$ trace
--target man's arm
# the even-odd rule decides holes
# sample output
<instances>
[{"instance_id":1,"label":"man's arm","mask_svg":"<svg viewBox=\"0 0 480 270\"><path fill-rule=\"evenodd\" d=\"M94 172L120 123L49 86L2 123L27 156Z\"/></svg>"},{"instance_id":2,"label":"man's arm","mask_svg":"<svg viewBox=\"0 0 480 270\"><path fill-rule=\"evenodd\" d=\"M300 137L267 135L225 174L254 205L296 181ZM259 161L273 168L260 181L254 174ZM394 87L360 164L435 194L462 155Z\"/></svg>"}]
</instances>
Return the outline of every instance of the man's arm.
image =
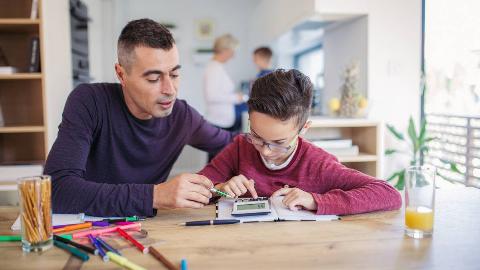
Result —
<instances>
[{"instance_id":1,"label":"man's arm","mask_svg":"<svg viewBox=\"0 0 480 270\"><path fill-rule=\"evenodd\" d=\"M185 125L188 125L191 130L190 137L188 143L190 145L201 150L214 154L218 153L226 146L233 141L233 139L239 132L230 132L214 126L205 120L196 110L185 103L187 107L187 113L186 118Z\"/></svg>"},{"instance_id":2,"label":"man's arm","mask_svg":"<svg viewBox=\"0 0 480 270\"><path fill-rule=\"evenodd\" d=\"M101 181L92 181L85 178L86 165L91 146L94 142L95 133L100 124L96 103L91 90L84 85L74 90L70 95L66 103L59 130L58 136L49 154L45 168L45 173L52 176L52 194L53 212L58 213L78 213L83 212L90 215L103 216L125 216L136 215L153 216L153 184L106 184Z\"/></svg>"}]
</instances>

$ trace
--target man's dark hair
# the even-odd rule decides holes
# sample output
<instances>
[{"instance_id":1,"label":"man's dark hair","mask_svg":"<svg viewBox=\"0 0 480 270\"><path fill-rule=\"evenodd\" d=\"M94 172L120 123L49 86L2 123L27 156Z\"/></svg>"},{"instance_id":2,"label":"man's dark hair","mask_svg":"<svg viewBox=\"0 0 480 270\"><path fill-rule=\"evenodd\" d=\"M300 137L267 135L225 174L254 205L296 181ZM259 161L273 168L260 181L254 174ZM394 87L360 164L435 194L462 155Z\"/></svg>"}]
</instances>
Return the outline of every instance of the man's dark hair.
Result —
<instances>
[{"instance_id":1,"label":"man's dark hair","mask_svg":"<svg viewBox=\"0 0 480 270\"><path fill-rule=\"evenodd\" d=\"M276 119L284 121L295 117L296 123L300 128L308 119L312 102L312 97L313 85L308 77L299 71L294 69L288 70L279 69L258 79L253 83L251 94L248 103L249 112L256 111L270 116Z\"/></svg>"},{"instance_id":2,"label":"man's dark hair","mask_svg":"<svg viewBox=\"0 0 480 270\"><path fill-rule=\"evenodd\" d=\"M254 54L266 58L270 60L273 54L272 50L268 47L260 47L254 50Z\"/></svg>"},{"instance_id":3,"label":"man's dark hair","mask_svg":"<svg viewBox=\"0 0 480 270\"><path fill-rule=\"evenodd\" d=\"M121 65L125 67L128 72L135 57L134 52L135 47L142 46L166 50L170 50L175 43L173 36L167 28L159 23L150 19L145 18L131 21L123 28L119 37L117 46L118 52L118 60Z\"/></svg>"}]
</instances>

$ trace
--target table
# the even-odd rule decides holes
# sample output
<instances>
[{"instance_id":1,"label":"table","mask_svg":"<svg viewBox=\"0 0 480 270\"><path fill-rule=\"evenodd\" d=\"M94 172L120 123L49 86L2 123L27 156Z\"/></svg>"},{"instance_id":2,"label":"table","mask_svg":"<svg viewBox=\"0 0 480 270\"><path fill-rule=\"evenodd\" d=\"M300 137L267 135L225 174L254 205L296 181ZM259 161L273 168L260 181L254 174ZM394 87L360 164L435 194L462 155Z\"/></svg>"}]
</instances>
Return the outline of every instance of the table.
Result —
<instances>
[{"instance_id":1,"label":"table","mask_svg":"<svg viewBox=\"0 0 480 270\"><path fill-rule=\"evenodd\" d=\"M404 210L373 213L343 217L341 221L315 222L273 222L214 226L190 227L179 226L179 223L191 220L210 219L214 217L215 207L211 205L199 210L183 209L159 211L157 217L144 221L142 226L148 233L148 238L161 253L177 265L182 258L187 258L189 269L480 269L480 189L462 187L437 190L436 199L435 230L432 238L418 240L404 236ZM97 257L93 257L83 265L64 251L54 247L40 255L36 253L26 254L22 253L19 243L0 243L0 269L65 269L113 269L120 269L111 262L104 263ZM132 246L122 250L126 257L148 269L166 269L149 254L144 255ZM11 233L9 228L19 213L17 207L2 207L0 211L0 234Z\"/></svg>"}]
</instances>

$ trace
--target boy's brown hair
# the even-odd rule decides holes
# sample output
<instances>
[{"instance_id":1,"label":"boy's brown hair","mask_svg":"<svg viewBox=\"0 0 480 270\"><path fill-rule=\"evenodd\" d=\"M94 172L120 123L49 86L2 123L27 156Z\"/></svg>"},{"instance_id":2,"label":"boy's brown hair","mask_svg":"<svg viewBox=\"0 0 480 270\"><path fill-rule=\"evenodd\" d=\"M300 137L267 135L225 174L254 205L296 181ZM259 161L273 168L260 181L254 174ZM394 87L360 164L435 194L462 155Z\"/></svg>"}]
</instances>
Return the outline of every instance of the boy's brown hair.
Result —
<instances>
[{"instance_id":1,"label":"boy's brown hair","mask_svg":"<svg viewBox=\"0 0 480 270\"><path fill-rule=\"evenodd\" d=\"M254 50L254 55L258 55L262 57L263 58L270 60L272 57L273 53L271 49L267 47L260 47Z\"/></svg>"},{"instance_id":2,"label":"boy's brown hair","mask_svg":"<svg viewBox=\"0 0 480 270\"><path fill-rule=\"evenodd\" d=\"M248 101L249 112L255 111L266 114L276 119L284 121L296 117L296 123L300 128L307 121L309 116L312 102L313 85L308 77L296 69L287 70L279 69L256 80L253 85L250 97Z\"/></svg>"}]
</instances>

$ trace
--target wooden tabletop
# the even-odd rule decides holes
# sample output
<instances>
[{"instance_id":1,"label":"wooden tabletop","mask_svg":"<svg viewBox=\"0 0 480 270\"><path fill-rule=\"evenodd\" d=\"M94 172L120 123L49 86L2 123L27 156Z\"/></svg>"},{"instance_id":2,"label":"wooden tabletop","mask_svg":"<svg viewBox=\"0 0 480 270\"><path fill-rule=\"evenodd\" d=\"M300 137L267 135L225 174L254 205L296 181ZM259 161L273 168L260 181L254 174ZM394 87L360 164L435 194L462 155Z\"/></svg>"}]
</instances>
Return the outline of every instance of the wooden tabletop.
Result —
<instances>
[{"instance_id":1,"label":"wooden tabletop","mask_svg":"<svg viewBox=\"0 0 480 270\"><path fill-rule=\"evenodd\" d=\"M180 222L214 218L214 206L208 206L200 210L182 210L160 211L156 217L143 222L142 228L149 234L146 238L140 239L144 244L152 244L165 256L178 266L181 259L187 258L189 269L480 269L480 190L472 188L437 189L434 233L433 237L419 240L404 236L404 210L343 217L341 221L317 222L276 222L194 227L178 226ZM18 243L0 243L0 269L120 269L111 262L103 263L99 257L91 256L90 260L83 264L69 255L64 251L54 247L42 253L23 254ZM124 244L119 246L124 255L132 261L148 269L166 269L149 254L144 255L132 247ZM18 208L6 207L0 209L0 234L11 234L10 227L18 213Z\"/></svg>"}]
</instances>

